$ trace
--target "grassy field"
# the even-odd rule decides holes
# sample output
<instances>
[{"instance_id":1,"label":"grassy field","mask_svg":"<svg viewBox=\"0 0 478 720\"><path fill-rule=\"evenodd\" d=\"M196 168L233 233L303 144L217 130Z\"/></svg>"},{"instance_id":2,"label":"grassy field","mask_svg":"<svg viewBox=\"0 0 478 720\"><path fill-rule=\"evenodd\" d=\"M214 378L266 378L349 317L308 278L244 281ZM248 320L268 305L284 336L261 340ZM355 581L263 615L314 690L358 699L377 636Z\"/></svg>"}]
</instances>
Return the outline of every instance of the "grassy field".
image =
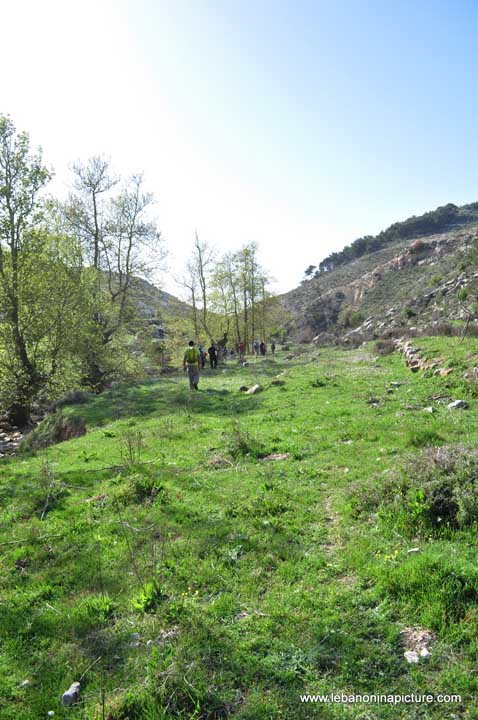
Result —
<instances>
[{"instance_id":1,"label":"grassy field","mask_svg":"<svg viewBox=\"0 0 478 720\"><path fill-rule=\"evenodd\" d=\"M88 434L34 454L28 453L0 462L0 492L3 511L0 529L0 719L79 718L167 720L174 718L262 720L316 718L477 718L478 582L476 518L478 514L478 464L474 455L478 437L478 394L473 383L462 380L463 370L478 363L477 341L432 338L419 341L425 352L456 368L446 379L411 374L397 354L375 358L373 346L349 352L330 350L306 353L289 362L282 357L253 360L246 369L235 364L202 373L199 393L190 394L183 374L115 388L101 396L63 411L86 419ZM306 693L459 694L462 702L395 704L301 702ZM408 638L427 630L430 655L410 664L404 657ZM81 681L80 702L71 707L61 707L61 695L74 681ZM260 382L263 392L247 397L238 387ZM449 411L448 402L465 398L469 409ZM278 373L284 384L270 384ZM281 459L266 459L271 454L287 455Z\"/></svg>"}]
</instances>

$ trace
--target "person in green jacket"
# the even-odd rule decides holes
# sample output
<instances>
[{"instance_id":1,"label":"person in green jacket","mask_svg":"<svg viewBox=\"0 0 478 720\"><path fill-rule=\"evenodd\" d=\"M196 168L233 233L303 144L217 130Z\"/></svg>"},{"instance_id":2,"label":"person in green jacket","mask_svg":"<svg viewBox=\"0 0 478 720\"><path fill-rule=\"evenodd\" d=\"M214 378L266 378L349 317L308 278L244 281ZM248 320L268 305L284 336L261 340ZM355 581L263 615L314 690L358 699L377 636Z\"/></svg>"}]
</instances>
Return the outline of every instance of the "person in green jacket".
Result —
<instances>
[{"instance_id":1,"label":"person in green jacket","mask_svg":"<svg viewBox=\"0 0 478 720\"><path fill-rule=\"evenodd\" d=\"M199 374L201 363L201 356L199 350L195 347L195 343L191 340L187 349L184 355L183 364L183 369L188 371L189 384L190 390L198 390Z\"/></svg>"}]
</instances>

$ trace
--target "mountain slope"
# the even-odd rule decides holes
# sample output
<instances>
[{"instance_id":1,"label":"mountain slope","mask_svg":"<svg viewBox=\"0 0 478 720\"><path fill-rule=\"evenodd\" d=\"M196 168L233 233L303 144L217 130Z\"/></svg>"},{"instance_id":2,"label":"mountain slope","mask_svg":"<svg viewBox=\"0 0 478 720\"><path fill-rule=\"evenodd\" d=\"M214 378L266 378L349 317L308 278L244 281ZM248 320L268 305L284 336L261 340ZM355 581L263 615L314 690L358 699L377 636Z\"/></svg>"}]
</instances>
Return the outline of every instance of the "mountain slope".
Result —
<instances>
[{"instance_id":1,"label":"mountain slope","mask_svg":"<svg viewBox=\"0 0 478 720\"><path fill-rule=\"evenodd\" d=\"M470 259L470 252L478 240L478 218L474 218L473 205L458 209L466 222L443 226L438 233L403 238L399 228L408 228L409 221L395 224L395 239L388 242L384 247L351 260L343 260L329 271L322 271L296 289L281 298L287 310L293 314L296 332L300 339L307 340L324 331L342 334L360 325L359 332L366 337L373 337L393 328L399 330L411 325L420 325L463 318L463 314L456 297L457 290L473 281L478 268Z\"/></svg>"}]
</instances>

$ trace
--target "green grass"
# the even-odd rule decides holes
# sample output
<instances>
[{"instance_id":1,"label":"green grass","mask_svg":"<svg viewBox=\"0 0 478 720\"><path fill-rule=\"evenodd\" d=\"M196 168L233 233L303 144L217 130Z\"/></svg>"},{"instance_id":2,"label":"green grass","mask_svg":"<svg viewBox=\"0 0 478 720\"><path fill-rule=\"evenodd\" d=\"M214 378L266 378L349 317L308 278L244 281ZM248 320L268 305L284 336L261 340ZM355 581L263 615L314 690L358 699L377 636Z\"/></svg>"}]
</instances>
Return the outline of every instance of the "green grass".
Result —
<instances>
[{"instance_id":1,"label":"green grass","mask_svg":"<svg viewBox=\"0 0 478 720\"><path fill-rule=\"evenodd\" d=\"M37 452L0 462L0 497L4 511L0 527L0 719L42 719L52 709L56 718L102 718L101 694L104 690L106 715L118 720L191 718L257 720L316 718L478 718L475 704L478 606L477 538L475 525L429 532L425 524L405 522L395 510L399 473L413 473L414 458L438 445L477 445L478 405L473 386L462 379L463 368L474 363L476 342L431 338L418 341L425 351L457 366L457 371L444 379L411 374L397 354L372 360L373 348L305 354L289 363L282 356L252 361L246 369L234 364L202 374L199 393L190 394L183 374L116 387L86 403L62 410L86 419L87 435ZM300 693L418 693L461 692L464 704L418 706L301 704ZM399 630L417 625L435 633L430 657L413 666L404 660ZM63 691L82 677L82 704L63 709L60 702ZM452 414L446 408L446 399L466 398L470 409ZM239 386L259 383L264 391L251 397L239 392ZM272 386L269 381L284 369L285 386ZM270 453L288 453L283 461L264 461ZM434 415L422 410L431 403Z\"/></svg>"}]
</instances>

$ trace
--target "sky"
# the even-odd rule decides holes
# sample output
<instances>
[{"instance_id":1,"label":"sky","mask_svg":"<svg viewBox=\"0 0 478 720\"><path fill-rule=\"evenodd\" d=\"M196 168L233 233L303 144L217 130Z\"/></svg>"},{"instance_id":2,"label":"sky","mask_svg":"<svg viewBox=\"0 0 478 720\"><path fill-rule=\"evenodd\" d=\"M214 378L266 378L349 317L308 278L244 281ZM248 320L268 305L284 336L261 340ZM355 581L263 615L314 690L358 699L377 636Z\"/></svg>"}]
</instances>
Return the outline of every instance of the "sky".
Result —
<instances>
[{"instance_id":1,"label":"sky","mask_svg":"<svg viewBox=\"0 0 478 720\"><path fill-rule=\"evenodd\" d=\"M44 160L56 173L50 190L62 197L71 183L71 163L99 154L106 155L121 174L144 172L146 186L156 197L155 213L169 253L168 270L157 277L165 290L179 292L174 282L191 251L195 230L221 253L255 240L259 245L261 262L274 278L276 292L288 291L300 283L305 269L362 235L375 234L396 221L450 202L461 204L478 200L477 70L478 4L475 0L333 0L41 0L19 0L1 5L3 66L0 78L0 113L10 115L17 129L29 131L33 146L42 146Z\"/></svg>"}]
</instances>

